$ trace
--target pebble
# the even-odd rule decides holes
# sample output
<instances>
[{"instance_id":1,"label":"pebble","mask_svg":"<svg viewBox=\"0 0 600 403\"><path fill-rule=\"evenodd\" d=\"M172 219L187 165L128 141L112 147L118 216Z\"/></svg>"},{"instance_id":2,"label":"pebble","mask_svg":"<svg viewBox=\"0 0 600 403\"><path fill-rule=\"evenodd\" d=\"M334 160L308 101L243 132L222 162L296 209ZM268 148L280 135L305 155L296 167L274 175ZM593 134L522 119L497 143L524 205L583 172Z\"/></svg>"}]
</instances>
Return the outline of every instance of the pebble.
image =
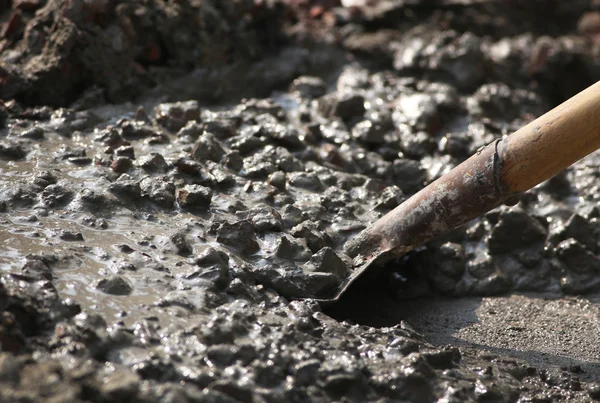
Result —
<instances>
[{"instance_id":1,"label":"pebble","mask_svg":"<svg viewBox=\"0 0 600 403\"><path fill-rule=\"evenodd\" d=\"M118 276L113 276L108 278L103 279L97 282L96 287L99 290L107 294L120 296L124 295L128 295L132 292L132 288L122 277Z\"/></svg>"}]
</instances>

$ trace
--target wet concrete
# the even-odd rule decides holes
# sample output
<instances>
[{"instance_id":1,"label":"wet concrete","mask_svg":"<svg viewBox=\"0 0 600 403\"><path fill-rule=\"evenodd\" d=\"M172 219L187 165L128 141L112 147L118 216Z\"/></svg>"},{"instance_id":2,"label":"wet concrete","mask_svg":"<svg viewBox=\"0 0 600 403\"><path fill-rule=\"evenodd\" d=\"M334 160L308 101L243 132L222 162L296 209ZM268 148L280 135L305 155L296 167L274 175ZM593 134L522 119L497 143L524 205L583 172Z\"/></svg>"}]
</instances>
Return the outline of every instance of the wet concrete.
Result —
<instances>
[{"instance_id":1,"label":"wet concrete","mask_svg":"<svg viewBox=\"0 0 600 403\"><path fill-rule=\"evenodd\" d=\"M466 5L384 1L354 11L326 1L248 3L241 10L228 2L160 6L156 4L94 9L92 30L81 37L72 32L85 21L78 17L55 18L56 2L28 6L13 4L27 30L5 31L0 56L13 63L0 83L0 247L0 401L122 402L439 401L590 401L600 396L597 342L600 279L598 153L594 153L551 180L522 195L516 206L503 206L377 270L358 282L337 305L322 308L314 300L331 294L354 270L343 248L349 238L483 146L511 132L599 77L594 8L586 3L544 4L548 20L541 25L524 4L509 12L492 0ZM81 39L104 44L132 22L132 37L149 22L143 16L186 25L172 38L155 31L125 55L123 72L136 70L133 84L120 74L105 82L90 58L67 86L48 79L80 57ZM228 57L217 58L217 68L180 50L202 32L196 50L221 55L224 49L210 49L212 36L227 35ZM208 14L224 25L189 33ZM48 24L58 31L47 48L37 49ZM38 54L44 73L25 82ZM152 44L172 50L158 57ZM578 79L556 81L567 72ZM202 13L185 16L188 6ZM65 58L53 59L54 52L67 52Z\"/></svg>"}]
</instances>

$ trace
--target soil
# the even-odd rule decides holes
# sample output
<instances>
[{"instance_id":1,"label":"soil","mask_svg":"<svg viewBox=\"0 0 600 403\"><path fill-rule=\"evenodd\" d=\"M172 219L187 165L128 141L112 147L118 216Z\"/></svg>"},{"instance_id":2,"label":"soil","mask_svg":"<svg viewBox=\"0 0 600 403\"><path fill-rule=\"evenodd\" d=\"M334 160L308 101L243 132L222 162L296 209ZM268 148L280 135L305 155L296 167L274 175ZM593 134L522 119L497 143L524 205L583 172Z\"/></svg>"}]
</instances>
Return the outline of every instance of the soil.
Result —
<instances>
[{"instance_id":1,"label":"soil","mask_svg":"<svg viewBox=\"0 0 600 403\"><path fill-rule=\"evenodd\" d=\"M521 196L515 206L503 206L360 278L335 306L320 307L315 299L328 297L354 269L343 248L348 239L487 144L515 130L600 78L600 5L595 1L408 0L188 0L179 2L96 0L0 0L0 387L0 402L418 402L585 402L600 398L599 310L600 306L600 195L597 152Z\"/></svg>"}]
</instances>

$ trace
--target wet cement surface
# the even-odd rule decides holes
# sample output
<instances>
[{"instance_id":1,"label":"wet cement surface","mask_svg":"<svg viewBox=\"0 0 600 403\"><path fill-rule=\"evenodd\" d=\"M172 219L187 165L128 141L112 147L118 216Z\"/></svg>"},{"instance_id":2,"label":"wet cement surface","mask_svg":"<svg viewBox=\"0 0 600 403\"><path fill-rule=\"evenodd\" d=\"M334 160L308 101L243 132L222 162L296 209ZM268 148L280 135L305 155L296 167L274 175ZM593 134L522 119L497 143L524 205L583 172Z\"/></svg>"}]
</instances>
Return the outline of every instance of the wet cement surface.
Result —
<instances>
[{"instance_id":1,"label":"wet cement surface","mask_svg":"<svg viewBox=\"0 0 600 403\"><path fill-rule=\"evenodd\" d=\"M509 10L496 1L447 3L382 1L354 10L334 1L220 2L148 3L50 2L12 2L0 55L0 235L0 402L326 402L330 401L491 402L591 401L600 396L597 341L600 280L599 152L594 153L551 180L522 195L516 207L503 206L381 268L353 286L339 304L322 308L313 300L331 295L354 269L343 247L349 238L485 145L510 133L600 77L597 38L600 16L592 3L539 1L545 20L540 23L539 10L520 3ZM120 74L104 77L105 62L121 60ZM82 49L92 42L99 51L89 54Z\"/></svg>"}]
</instances>

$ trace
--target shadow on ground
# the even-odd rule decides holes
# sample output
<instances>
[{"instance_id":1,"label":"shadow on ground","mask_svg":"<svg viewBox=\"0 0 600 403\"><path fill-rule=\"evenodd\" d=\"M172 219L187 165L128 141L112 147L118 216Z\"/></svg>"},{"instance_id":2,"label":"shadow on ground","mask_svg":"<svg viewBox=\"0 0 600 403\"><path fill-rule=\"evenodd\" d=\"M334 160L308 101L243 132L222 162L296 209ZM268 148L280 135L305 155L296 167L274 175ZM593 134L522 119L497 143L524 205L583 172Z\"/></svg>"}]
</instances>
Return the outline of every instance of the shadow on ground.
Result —
<instances>
[{"instance_id":1,"label":"shadow on ground","mask_svg":"<svg viewBox=\"0 0 600 403\"><path fill-rule=\"evenodd\" d=\"M523 360L539 370L563 369L578 373L581 379L590 381L600 379L600 305L598 296L580 297L569 297L546 294L516 294L494 297L475 297L453 298L434 296L400 301L391 297L384 287L376 287L372 284L354 287L334 306L326 308L326 313L339 320L348 320L359 324L377 327L392 326L404 321L409 324L429 342L437 346L448 345L458 347L463 351L486 352L495 355Z\"/></svg>"}]
</instances>

